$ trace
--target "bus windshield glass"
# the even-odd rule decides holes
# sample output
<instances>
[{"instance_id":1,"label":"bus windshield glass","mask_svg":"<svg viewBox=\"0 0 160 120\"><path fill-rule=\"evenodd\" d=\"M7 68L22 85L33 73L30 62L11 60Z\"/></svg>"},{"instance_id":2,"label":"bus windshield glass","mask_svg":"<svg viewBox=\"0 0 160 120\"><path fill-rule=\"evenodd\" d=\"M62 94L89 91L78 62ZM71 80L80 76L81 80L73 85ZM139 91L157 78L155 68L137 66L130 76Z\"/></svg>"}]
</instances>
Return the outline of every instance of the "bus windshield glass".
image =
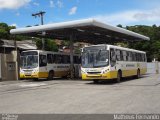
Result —
<instances>
[{"instance_id":1,"label":"bus windshield glass","mask_svg":"<svg viewBox=\"0 0 160 120\"><path fill-rule=\"evenodd\" d=\"M103 49L92 49L94 48L90 49L89 48L85 49L82 53L82 67L86 68L90 68L103 67L107 66L109 63L109 52L107 50Z\"/></svg>"},{"instance_id":2,"label":"bus windshield glass","mask_svg":"<svg viewBox=\"0 0 160 120\"><path fill-rule=\"evenodd\" d=\"M38 67L38 52L34 51L30 51L28 52L22 52L20 60L21 62L20 63L20 67L23 69L30 69Z\"/></svg>"}]
</instances>

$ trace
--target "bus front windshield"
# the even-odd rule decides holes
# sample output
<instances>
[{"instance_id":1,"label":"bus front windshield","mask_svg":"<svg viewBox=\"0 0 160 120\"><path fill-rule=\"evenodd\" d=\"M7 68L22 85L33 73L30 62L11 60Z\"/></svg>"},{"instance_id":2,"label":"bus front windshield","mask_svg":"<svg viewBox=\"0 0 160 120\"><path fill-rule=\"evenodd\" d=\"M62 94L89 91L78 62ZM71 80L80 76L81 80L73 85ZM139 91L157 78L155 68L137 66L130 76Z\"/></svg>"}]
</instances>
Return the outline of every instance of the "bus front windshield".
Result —
<instances>
[{"instance_id":1,"label":"bus front windshield","mask_svg":"<svg viewBox=\"0 0 160 120\"><path fill-rule=\"evenodd\" d=\"M30 69L38 67L38 52L37 54L35 50L34 52L26 52L22 53L20 60L21 61L20 64L21 62L20 67L23 69Z\"/></svg>"},{"instance_id":2,"label":"bus front windshield","mask_svg":"<svg viewBox=\"0 0 160 120\"><path fill-rule=\"evenodd\" d=\"M107 66L109 63L109 52L106 50L102 50L100 49L96 50L98 49L93 50L95 49L89 50L90 49L86 50L83 52L82 53L82 67L86 68L90 68L103 67Z\"/></svg>"}]
</instances>

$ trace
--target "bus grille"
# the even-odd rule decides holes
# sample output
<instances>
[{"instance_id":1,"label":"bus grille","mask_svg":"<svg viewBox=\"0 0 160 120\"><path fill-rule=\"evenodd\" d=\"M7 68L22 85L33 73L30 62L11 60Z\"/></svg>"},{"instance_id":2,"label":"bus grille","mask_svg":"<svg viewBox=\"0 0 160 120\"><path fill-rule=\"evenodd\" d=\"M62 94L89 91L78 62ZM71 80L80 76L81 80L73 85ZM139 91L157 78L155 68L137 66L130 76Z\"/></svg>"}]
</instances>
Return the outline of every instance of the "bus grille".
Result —
<instances>
[{"instance_id":1,"label":"bus grille","mask_svg":"<svg viewBox=\"0 0 160 120\"><path fill-rule=\"evenodd\" d=\"M34 70L22 70L25 72L32 72Z\"/></svg>"},{"instance_id":2,"label":"bus grille","mask_svg":"<svg viewBox=\"0 0 160 120\"><path fill-rule=\"evenodd\" d=\"M86 72L89 74L100 74L102 72Z\"/></svg>"}]
</instances>

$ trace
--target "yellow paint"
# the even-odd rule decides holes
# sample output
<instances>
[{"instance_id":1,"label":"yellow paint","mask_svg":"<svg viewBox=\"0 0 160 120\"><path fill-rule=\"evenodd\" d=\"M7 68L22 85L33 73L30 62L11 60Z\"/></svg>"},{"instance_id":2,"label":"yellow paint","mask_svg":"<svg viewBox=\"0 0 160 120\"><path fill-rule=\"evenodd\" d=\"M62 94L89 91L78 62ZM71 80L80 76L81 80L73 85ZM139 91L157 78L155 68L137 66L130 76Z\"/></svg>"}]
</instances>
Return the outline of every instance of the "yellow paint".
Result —
<instances>
[{"instance_id":1,"label":"yellow paint","mask_svg":"<svg viewBox=\"0 0 160 120\"><path fill-rule=\"evenodd\" d=\"M137 75L137 70L136 69L134 70L123 70L122 73L122 77L127 77L135 75Z\"/></svg>"},{"instance_id":2,"label":"yellow paint","mask_svg":"<svg viewBox=\"0 0 160 120\"><path fill-rule=\"evenodd\" d=\"M38 77L41 78L47 78L48 76L48 72L38 72Z\"/></svg>"},{"instance_id":3,"label":"yellow paint","mask_svg":"<svg viewBox=\"0 0 160 120\"><path fill-rule=\"evenodd\" d=\"M32 75L25 75L24 73L20 73L20 78L24 79L27 78L47 78L48 76L48 72L36 72L34 73L30 74Z\"/></svg>"},{"instance_id":4,"label":"yellow paint","mask_svg":"<svg viewBox=\"0 0 160 120\"><path fill-rule=\"evenodd\" d=\"M33 73L30 75L25 75L24 73L20 73L20 78L24 79L27 78L47 78L48 76L48 72L35 72L37 73ZM54 77L62 77L68 75L69 72L67 71L55 71L54 73Z\"/></svg>"},{"instance_id":5,"label":"yellow paint","mask_svg":"<svg viewBox=\"0 0 160 120\"><path fill-rule=\"evenodd\" d=\"M141 74L146 74L147 70L147 68L143 68L145 69L141 69Z\"/></svg>"},{"instance_id":6,"label":"yellow paint","mask_svg":"<svg viewBox=\"0 0 160 120\"><path fill-rule=\"evenodd\" d=\"M112 79L117 77L117 71L110 71L112 72L108 72L104 74L88 74L90 75L82 73L82 79L85 79L83 80L88 79L88 80L92 79L90 80L95 79Z\"/></svg>"},{"instance_id":7,"label":"yellow paint","mask_svg":"<svg viewBox=\"0 0 160 120\"><path fill-rule=\"evenodd\" d=\"M102 74L88 74L82 73L82 79L85 80L101 79L105 80L103 79L112 79L117 78L117 71L112 71ZM137 69L133 70L122 70L122 77L127 77L137 75ZM147 68L143 68L145 69L140 69L140 74L145 74L147 70Z\"/></svg>"}]
</instances>

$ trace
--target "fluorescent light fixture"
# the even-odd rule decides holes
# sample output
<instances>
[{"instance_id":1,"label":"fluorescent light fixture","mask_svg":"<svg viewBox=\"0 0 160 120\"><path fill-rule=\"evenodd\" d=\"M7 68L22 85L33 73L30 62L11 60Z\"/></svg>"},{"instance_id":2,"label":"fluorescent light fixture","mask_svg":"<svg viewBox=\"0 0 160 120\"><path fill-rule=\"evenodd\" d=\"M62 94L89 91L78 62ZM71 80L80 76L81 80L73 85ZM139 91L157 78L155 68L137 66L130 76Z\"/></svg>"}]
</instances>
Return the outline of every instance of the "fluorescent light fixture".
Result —
<instances>
[{"instance_id":1,"label":"fluorescent light fixture","mask_svg":"<svg viewBox=\"0 0 160 120\"><path fill-rule=\"evenodd\" d=\"M85 30L80 29L76 29L78 30L76 31L85 32Z\"/></svg>"},{"instance_id":2,"label":"fluorescent light fixture","mask_svg":"<svg viewBox=\"0 0 160 120\"><path fill-rule=\"evenodd\" d=\"M96 35L102 35L99 33L93 33Z\"/></svg>"}]
</instances>

